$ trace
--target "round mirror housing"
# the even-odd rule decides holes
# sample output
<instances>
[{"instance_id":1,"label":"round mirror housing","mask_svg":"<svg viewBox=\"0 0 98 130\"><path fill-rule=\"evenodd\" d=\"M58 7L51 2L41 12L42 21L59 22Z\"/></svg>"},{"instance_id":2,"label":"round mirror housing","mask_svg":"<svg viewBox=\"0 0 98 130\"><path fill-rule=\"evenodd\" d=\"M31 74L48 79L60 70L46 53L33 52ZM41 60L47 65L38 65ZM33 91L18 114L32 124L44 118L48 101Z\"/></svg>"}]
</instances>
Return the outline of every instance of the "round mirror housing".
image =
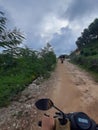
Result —
<instances>
[{"instance_id":1,"label":"round mirror housing","mask_svg":"<svg viewBox=\"0 0 98 130\"><path fill-rule=\"evenodd\" d=\"M39 99L35 104L36 107L41 110L48 110L54 106L53 102L51 100L47 98L43 99Z\"/></svg>"}]
</instances>

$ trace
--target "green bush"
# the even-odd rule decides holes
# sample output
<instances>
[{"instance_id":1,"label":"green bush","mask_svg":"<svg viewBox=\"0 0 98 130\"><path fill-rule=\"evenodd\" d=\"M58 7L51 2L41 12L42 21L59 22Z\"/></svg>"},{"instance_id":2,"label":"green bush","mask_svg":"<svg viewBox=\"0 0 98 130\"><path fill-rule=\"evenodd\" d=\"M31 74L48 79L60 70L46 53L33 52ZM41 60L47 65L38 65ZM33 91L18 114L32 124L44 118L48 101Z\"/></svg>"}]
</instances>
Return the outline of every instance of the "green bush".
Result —
<instances>
[{"instance_id":1,"label":"green bush","mask_svg":"<svg viewBox=\"0 0 98 130\"><path fill-rule=\"evenodd\" d=\"M38 77L42 77L47 78L50 76L50 73L53 69L56 63L56 56L53 51L46 50L48 51L42 54L44 55L41 55L42 52L36 52L31 50L27 48L22 49L22 48L19 49L19 51L18 55L10 55L9 53L5 54L2 53L0 56L0 67L1 65L0 72L0 107L5 106L7 106L10 102L10 101L14 100L17 95L29 84L35 79ZM7 55L7 57L4 56Z\"/></svg>"}]
</instances>

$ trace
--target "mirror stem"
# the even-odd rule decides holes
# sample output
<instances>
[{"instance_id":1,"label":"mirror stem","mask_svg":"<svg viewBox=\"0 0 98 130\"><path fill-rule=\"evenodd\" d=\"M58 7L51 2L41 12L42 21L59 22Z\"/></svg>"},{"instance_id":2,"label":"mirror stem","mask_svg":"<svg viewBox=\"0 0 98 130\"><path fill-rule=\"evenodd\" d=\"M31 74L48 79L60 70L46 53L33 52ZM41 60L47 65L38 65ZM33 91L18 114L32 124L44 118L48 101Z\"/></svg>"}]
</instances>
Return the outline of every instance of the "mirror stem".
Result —
<instances>
[{"instance_id":1,"label":"mirror stem","mask_svg":"<svg viewBox=\"0 0 98 130\"><path fill-rule=\"evenodd\" d=\"M54 105L52 106L64 115L62 116L65 116L64 112L63 112L58 108Z\"/></svg>"}]
</instances>

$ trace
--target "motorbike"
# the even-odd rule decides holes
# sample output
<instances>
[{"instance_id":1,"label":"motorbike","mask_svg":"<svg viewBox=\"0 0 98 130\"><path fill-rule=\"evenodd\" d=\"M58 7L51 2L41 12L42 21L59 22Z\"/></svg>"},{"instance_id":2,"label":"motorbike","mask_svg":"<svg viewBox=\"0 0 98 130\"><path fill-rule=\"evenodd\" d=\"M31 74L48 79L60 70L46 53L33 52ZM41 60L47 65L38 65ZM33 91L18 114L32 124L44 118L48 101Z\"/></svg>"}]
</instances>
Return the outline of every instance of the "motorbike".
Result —
<instances>
[{"instance_id":1,"label":"motorbike","mask_svg":"<svg viewBox=\"0 0 98 130\"><path fill-rule=\"evenodd\" d=\"M56 106L55 105L51 99L47 98L42 98L44 99L40 99L35 102L35 106L40 110L46 111L47 110L52 109L50 108L55 108L57 111L53 117L57 119L59 122L61 126L65 126L68 125L68 121L70 125L70 130L98 130L98 124L85 113L83 112L75 112L65 113ZM40 120L38 124L40 126L42 126L42 122ZM47 116L50 116L46 114L44 114ZM61 129L58 129L58 130L62 130ZM65 128L67 127L62 127ZM64 130L66 129L62 129L63 130Z\"/></svg>"},{"instance_id":2,"label":"motorbike","mask_svg":"<svg viewBox=\"0 0 98 130\"><path fill-rule=\"evenodd\" d=\"M62 64L64 62L64 58L60 58Z\"/></svg>"}]
</instances>

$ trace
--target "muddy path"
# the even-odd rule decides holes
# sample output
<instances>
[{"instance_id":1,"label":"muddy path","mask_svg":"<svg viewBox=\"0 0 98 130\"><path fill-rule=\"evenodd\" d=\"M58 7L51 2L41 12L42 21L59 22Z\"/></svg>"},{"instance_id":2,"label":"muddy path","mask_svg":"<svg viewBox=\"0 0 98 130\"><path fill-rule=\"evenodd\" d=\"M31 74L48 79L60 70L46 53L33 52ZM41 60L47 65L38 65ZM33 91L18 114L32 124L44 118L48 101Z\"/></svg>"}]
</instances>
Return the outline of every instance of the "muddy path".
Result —
<instances>
[{"instance_id":1,"label":"muddy path","mask_svg":"<svg viewBox=\"0 0 98 130\"><path fill-rule=\"evenodd\" d=\"M83 70L82 70L76 66L66 61L62 64L59 62L58 61L57 67L55 71L55 78L53 84L52 84L54 88L53 88L50 98L54 101L57 106L65 112L70 112L81 111L85 112L91 117L98 122L98 83L96 83L92 77L88 73Z\"/></svg>"}]
</instances>

